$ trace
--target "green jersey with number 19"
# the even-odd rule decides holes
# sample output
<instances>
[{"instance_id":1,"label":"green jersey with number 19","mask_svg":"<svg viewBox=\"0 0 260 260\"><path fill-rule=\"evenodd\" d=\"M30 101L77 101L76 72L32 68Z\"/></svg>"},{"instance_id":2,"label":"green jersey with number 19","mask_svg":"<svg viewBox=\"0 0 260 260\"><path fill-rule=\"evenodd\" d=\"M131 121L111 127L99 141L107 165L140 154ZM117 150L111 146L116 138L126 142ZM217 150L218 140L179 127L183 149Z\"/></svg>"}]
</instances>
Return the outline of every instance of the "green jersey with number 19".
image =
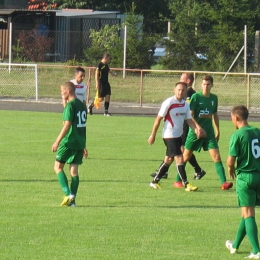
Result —
<instances>
[{"instance_id":1,"label":"green jersey with number 19","mask_svg":"<svg viewBox=\"0 0 260 260\"><path fill-rule=\"evenodd\" d=\"M76 99L69 101L66 105L63 111L63 121L69 121L71 122L71 126L68 132L61 142L63 144L68 148L81 150L85 148L86 142L86 126L87 114L86 107L84 103L77 99Z\"/></svg>"},{"instance_id":2,"label":"green jersey with number 19","mask_svg":"<svg viewBox=\"0 0 260 260\"><path fill-rule=\"evenodd\" d=\"M260 129L249 125L243 127L239 129L231 136L229 144L229 155L237 158L236 174L242 173L249 173L260 172Z\"/></svg>"},{"instance_id":3,"label":"green jersey with number 19","mask_svg":"<svg viewBox=\"0 0 260 260\"><path fill-rule=\"evenodd\" d=\"M202 93L203 92L198 92L194 94L193 94L190 101L190 110L194 112L194 118L201 127L206 131L207 135L212 134L214 134L214 131L212 123L212 115L216 113L218 108L218 99L216 95L211 93L209 97L205 97Z\"/></svg>"}]
</instances>

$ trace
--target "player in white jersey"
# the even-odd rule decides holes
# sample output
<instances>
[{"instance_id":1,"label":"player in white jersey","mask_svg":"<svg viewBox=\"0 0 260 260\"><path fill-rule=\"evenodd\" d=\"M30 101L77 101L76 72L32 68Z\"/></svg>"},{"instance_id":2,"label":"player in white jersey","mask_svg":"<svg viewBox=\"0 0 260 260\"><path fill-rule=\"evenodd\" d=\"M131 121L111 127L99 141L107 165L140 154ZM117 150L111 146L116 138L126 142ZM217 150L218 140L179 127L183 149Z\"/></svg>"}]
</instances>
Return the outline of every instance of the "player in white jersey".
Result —
<instances>
[{"instance_id":1,"label":"player in white jersey","mask_svg":"<svg viewBox=\"0 0 260 260\"><path fill-rule=\"evenodd\" d=\"M183 99L186 94L187 88L187 83L179 82L175 85L174 92L174 96L167 99L163 102L159 112L156 118L153 126L152 133L148 139L148 143L152 145L154 143L157 131L160 125L161 120L164 119L164 123L162 135L163 140L166 146L166 155L157 172L153 180L150 184L150 187L157 189L161 189L161 185L159 183L160 179L165 175L174 159L176 163L177 170L179 174L186 191L195 191L199 188L193 186L188 182L183 160L183 155L181 150L182 142L183 126L184 120L187 120L188 125L193 129L199 138L206 134L204 131L196 122L191 116L190 111L189 104Z\"/></svg>"},{"instance_id":2,"label":"player in white jersey","mask_svg":"<svg viewBox=\"0 0 260 260\"><path fill-rule=\"evenodd\" d=\"M77 99L78 99L84 103L86 106L87 92L87 87L83 82L83 81L85 77L85 70L81 67L77 67L75 70L74 79L70 80L75 86L75 91ZM63 100L62 103L65 108L67 101L67 100Z\"/></svg>"}]
</instances>

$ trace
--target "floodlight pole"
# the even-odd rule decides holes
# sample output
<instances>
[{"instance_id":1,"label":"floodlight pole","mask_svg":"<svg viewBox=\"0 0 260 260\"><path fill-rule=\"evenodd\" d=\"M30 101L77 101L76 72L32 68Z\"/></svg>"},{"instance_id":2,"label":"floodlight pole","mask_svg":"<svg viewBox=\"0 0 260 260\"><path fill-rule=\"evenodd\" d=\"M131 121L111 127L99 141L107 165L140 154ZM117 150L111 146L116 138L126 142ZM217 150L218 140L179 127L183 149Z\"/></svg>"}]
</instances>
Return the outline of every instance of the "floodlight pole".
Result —
<instances>
[{"instance_id":1,"label":"floodlight pole","mask_svg":"<svg viewBox=\"0 0 260 260\"><path fill-rule=\"evenodd\" d=\"M11 68L12 56L12 20L9 25L9 73L11 72Z\"/></svg>"},{"instance_id":2,"label":"floodlight pole","mask_svg":"<svg viewBox=\"0 0 260 260\"><path fill-rule=\"evenodd\" d=\"M244 73L247 73L247 25L245 25L244 30Z\"/></svg>"},{"instance_id":3,"label":"floodlight pole","mask_svg":"<svg viewBox=\"0 0 260 260\"><path fill-rule=\"evenodd\" d=\"M124 30L124 50L123 65L123 79L125 79L125 75L126 63L126 52L127 36L127 25L125 25Z\"/></svg>"}]
</instances>

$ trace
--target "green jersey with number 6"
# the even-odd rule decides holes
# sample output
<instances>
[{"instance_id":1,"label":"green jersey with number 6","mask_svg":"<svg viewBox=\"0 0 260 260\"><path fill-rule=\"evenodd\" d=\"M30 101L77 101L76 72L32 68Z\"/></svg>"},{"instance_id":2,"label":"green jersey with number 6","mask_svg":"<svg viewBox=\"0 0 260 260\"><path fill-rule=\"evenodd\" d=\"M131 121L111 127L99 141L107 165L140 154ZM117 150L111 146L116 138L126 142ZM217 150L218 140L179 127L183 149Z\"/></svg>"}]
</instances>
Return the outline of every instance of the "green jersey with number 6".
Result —
<instances>
[{"instance_id":1,"label":"green jersey with number 6","mask_svg":"<svg viewBox=\"0 0 260 260\"><path fill-rule=\"evenodd\" d=\"M249 125L243 127L239 129L231 136L229 144L229 155L237 158L236 174L242 173L255 173L253 172L260 173L260 129Z\"/></svg>"},{"instance_id":2,"label":"green jersey with number 6","mask_svg":"<svg viewBox=\"0 0 260 260\"><path fill-rule=\"evenodd\" d=\"M190 101L190 110L194 112L194 118L201 127L206 131L207 135L212 134L214 134L214 131L212 123L212 115L217 112L218 106L218 99L216 95L211 93L209 97L205 97L202 93L203 92L196 92L198 93L193 94Z\"/></svg>"},{"instance_id":3,"label":"green jersey with number 6","mask_svg":"<svg viewBox=\"0 0 260 260\"><path fill-rule=\"evenodd\" d=\"M77 99L76 99L69 101L66 105L63 111L63 116L62 114L63 121L69 121L71 122L71 126L68 132L64 138L62 139L61 144L65 145L68 148L81 150L85 148L86 144L86 126L87 114L86 107L84 103Z\"/></svg>"}]
</instances>

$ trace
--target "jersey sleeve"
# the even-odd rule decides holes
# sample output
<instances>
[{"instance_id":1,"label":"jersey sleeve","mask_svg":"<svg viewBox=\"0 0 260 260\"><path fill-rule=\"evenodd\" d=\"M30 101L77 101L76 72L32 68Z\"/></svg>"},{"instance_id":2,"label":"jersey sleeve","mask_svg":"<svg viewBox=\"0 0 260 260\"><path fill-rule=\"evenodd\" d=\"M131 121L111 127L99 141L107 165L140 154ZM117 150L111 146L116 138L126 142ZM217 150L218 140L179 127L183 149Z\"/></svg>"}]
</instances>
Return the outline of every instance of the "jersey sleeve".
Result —
<instances>
[{"instance_id":1,"label":"jersey sleeve","mask_svg":"<svg viewBox=\"0 0 260 260\"><path fill-rule=\"evenodd\" d=\"M87 90L88 88L86 84L84 84L84 88L85 90L83 96L83 100L86 101L87 94Z\"/></svg>"},{"instance_id":2,"label":"jersey sleeve","mask_svg":"<svg viewBox=\"0 0 260 260\"><path fill-rule=\"evenodd\" d=\"M168 111L170 104L169 100L167 100L169 99L165 100L162 104L160 109L158 113L158 117L159 116L164 118L166 115Z\"/></svg>"},{"instance_id":3,"label":"jersey sleeve","mask_svg":"<svg viewBox=\"0 0 260 260\"><path fill-rule=\"evenodd\" d=\"M63 121L68 121L72 122L74 113L73 112L73 107L71 102L68 102L65 107L63 113Z\"/></svg>"},{"instance_id":4,"label":"jersey sleeve","mask_svg":"<svg viewBox=\"0 0 260 260\"><path fill-rule=\"evenodd\" d=\"M239 153L239 150L240 148L237 136L234 134L233 134L230 139L229 144L229 150L228 154L229 156L238 157Z\"/></svg>"},{"instance_id":5,"label":"jersey sleeve","mask_svg":"<svg viewBox=\"0 0 260 260\"><path fill-rule=\"evenodd\" d=\"M216 95L216 102L215 100L216 103L214 107L213 113L217 113L218 111L218 98Z\"/></svg>"},{"instance_id":6,"label":"jersey sleeve","mask_svg":"<svg viewBox=\"0 0 260 260\"><path fill-rule=\"evenodd\" d=\"M96 68L96 70L99 70L100 72L102 64L100 63L99 63Z\"/></svg>"},{"instance_id":7,"label":"jersey sleeve","mask_svg":"<svg viewBox=\"0 0 260 260\"><path fill-rule=\"evenodd\" d=\"M186 119L191 119L192 117L190 112L190 108L188 103L187 101L185 105L187 106L187 108L185 118Z\"/></svg>"},{"instance_id":8,"label":"jersey sleeve","mask_svg":"<svg viewBox=\"0 0 260 260\"><path fill-rule=\"evenodd\" d=\"M190 101L189 106L190 104L190 109L191 111L195 111L196 106L197 102L197 97L196 93L192 95Z\"/></svg>"}]
</instances>

